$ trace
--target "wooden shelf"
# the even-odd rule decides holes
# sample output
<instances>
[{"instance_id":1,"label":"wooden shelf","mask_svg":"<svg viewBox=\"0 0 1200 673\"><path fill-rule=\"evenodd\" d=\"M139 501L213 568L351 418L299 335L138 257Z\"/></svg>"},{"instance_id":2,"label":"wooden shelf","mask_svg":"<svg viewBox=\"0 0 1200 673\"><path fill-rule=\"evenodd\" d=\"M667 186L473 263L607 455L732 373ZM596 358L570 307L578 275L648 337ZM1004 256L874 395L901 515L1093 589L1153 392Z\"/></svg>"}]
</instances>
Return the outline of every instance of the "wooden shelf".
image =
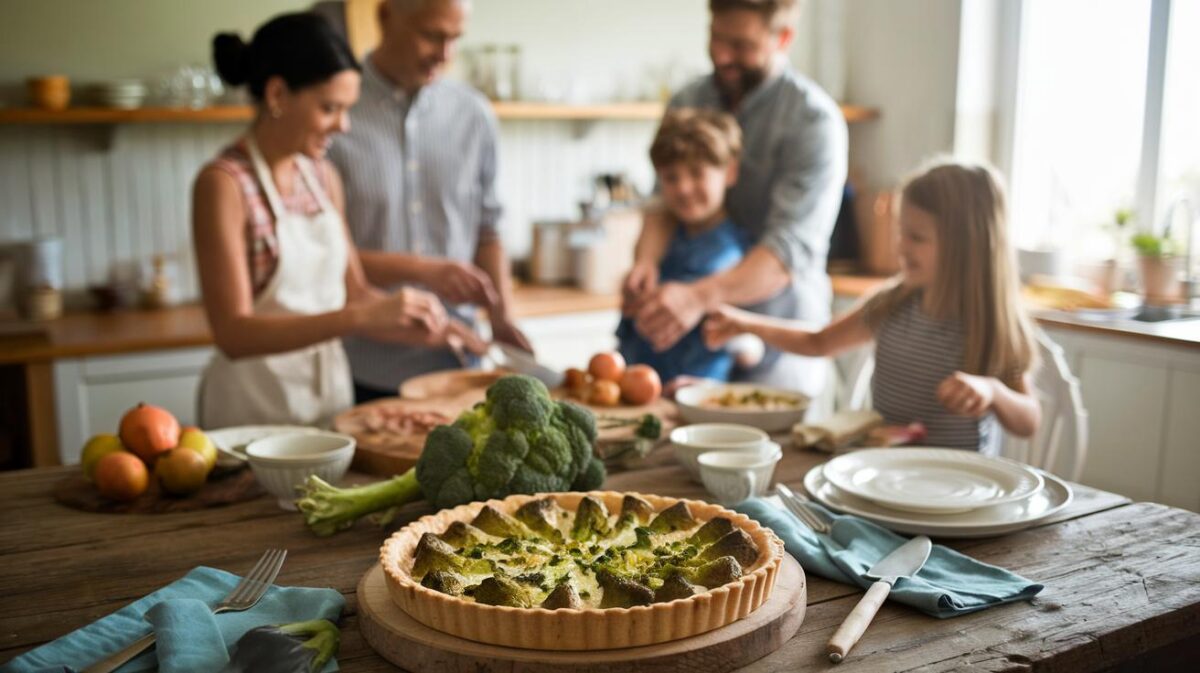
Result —
<instances>
[{"instance_id":1,"label":"wooden shelf","mask_svg":"<svg viewBox=\"0 0 1200 673\"><path fill-rule=\"evenodd\" d=\"M79 107L56 111L33 108L0 108L0 124L111 124L172 122L183 123L216 123L245 122L253 118L254 108L250 106L220 106L200 109L156 107L147 107L127 110L97 107ZM663 105L652 102L645 102L580 105L527 102L495 102L492 106L500 120L564 120L571 121L618 120L658 120L662 115ZM878 109L852 105L842 105L842 110L849 124L877 119L881 114Z\"/></svg>"},{"instance_id":2,"label":"wooden shelf","mask_svg":"<svg viewBox=\"0 0 1200 673\"><path fill-rule=\"evenodd\" d=\"M253 118L254 110L251 106L219 106L199 109L184 108L150 107L131 109L119 109L99 107L79 107L60 110L47 110L35 108L0 108L0 124L111 124L168 122L211 123L247 121Z\"/></svg>"}]
</instances>

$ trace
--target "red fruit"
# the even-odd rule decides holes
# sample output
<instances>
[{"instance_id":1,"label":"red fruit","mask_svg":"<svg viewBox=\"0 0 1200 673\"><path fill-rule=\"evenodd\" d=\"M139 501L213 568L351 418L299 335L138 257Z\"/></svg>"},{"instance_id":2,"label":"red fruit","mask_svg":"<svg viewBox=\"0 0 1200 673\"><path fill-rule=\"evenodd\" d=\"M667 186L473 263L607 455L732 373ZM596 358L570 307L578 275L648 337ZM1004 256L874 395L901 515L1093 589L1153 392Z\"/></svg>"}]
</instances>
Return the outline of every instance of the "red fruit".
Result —
<instances>
[{"instance_id":1,"label":"red fruit","mask_svg":"<svg viewBox=\"0 0 1200 673\"><path fill-rule=\"evenodd\" d=\"M642 405L651 403L659 397L662 391L662 384L659 374L651 367L644 364L637 364L629 367L622 377L620 385L622 398L630 405Z\"/></svg>"},{"instance_id":2,"label":"red fruit","mask_svg":"<svg viewBox=\"0 0 1200 673\"><path fill-rule=\"evenodd\" d=\"M178 421L170 412L160 407L139 403L136 407L126 412L120 421L119 436L123 444L146 463L152 465L158 455L178 445L181 431Z\"/></svg>"},{"instance_id":3,"label":"red fruit","mask_svg":"<svg viewBox=\"0 0 1200 673\"><path fill-rule=\"evenodd\" d=\"M625 370L626 363L622 355L617 352L608 352L595 354L590 360L588 370L594 379L619 382Z\"/></svg>"},{"instance_id":4,"label":"red fruit","mask_svg":"<svg viewBox=\"0 0 1200 673\"><path fill-rule=\"evenodd\" d=\"M102 496L119 501L131 501L146 491L149 481L149 473L145 464L134 455L127 452L118 452L105 455L96 464L93 477L97 489Z\"/></svg>"}]
</instances>

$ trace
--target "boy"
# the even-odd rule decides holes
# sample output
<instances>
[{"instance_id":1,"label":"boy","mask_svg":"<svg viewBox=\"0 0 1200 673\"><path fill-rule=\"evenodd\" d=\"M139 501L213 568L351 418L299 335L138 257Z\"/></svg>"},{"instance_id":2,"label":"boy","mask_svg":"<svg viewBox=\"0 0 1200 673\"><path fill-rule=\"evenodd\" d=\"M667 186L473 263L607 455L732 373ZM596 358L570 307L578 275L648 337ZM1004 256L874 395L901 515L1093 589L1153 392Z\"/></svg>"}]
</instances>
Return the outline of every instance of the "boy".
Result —
<instances>
[{"instance_id":1,"label":"boy","mask_svg":"<svg viewBox=\"0 0 1200 673\"><path fill-rule=\"evenodd\" d=\"M742 142L740 130L733 116L713 110L675 109L666 114L650 148L650 157L657 173L662 203L675 226L674 234L657 267L658 284L673 282L691 282L734 266L741 260L748 244L739 228L730 220L724 206L725 191L736 182ZM699 325L666 351L656 353L645 338L637 332L630 317L624 317L617 328L619 350L629 364L639 363L651 365L665 382L684 376L729 380L736 356L729 349L709 350L704 343ZM737 366L752 367L762 355L762 342L752 341L733 346L737 351Z\"/></svg>"}]
</instances>

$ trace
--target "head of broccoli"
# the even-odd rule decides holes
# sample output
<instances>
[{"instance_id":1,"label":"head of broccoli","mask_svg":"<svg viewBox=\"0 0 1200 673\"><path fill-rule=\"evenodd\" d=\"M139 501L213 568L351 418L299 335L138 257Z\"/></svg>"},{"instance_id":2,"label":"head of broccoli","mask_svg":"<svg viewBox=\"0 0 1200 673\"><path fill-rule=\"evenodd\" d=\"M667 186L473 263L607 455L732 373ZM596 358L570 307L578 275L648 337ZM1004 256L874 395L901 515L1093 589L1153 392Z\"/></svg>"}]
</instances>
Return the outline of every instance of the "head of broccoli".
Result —
<instances>
[{"instance_id":1,"label":"head of broccoli","mask_svg":"<svg viewBox=\"0 0 1200 673\"><path fill-rule=\"evenodd\" d=\"M394 512L395 508L423 496L438 508L522 493L554 492L598 489L605 477L604 465L595 457L596 421L591 412L573 403L553 400L544 384L532 377L517 375L502 377L489 388L484 401L460 415L454 424L439 426L428 435L421 456L414 469L388 480L352 488L337 488L312 475L297 503L310 529L319 535L328 535L351 526L359 517L379 512Z\"/></svg>"},{"instance_id":2,"label":"head of broccoli","mask_svg":"<svg viewBox=\"0 0 1200 673\"><path fill-rule=\"evenodd\" d=\"M442 509L477 500L506 497L511 494L593 489L599 486L604 477L603 464L594 456L593 447L596 436L595 418L589 411L570 402L553 400L544 384L529 376L514 375L501 378L488 389L485 400L463 414L451 425L438 427L429 435L416 468L416 477L424 497Z\"/></svg>"}]
</instances>

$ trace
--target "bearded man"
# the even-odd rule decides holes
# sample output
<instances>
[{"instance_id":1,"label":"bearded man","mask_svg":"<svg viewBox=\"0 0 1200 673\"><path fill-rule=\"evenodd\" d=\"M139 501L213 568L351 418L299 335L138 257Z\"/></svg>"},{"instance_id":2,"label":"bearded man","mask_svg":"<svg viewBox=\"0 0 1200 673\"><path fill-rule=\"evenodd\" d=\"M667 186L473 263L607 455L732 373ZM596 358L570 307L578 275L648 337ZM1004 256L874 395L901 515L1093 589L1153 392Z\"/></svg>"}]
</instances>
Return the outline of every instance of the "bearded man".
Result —
<instances>
[{"instance_id":1,"label":"bearded man","mask_svg":"<svg viewBox=\"0 0 1200 673\"><path fill-rule=\"evenodd\" d=\"M738 266L692 283L658 283L657 266L675 228L659 208L648 207L635 254L635 263L624 284L623 313L634 319L635 327L658 350L667 350L702 321L707 312L724 303L738 305L760 313L821 324L829 321L832 297L826 267L829 239L838 213L847 170L847 126L837 104L818 85L791 69L786 55L794 39L799 15L799 0L710 0L710 55L714 71L690 83L674 95L668 106L719 109L733 114L742 128L744 145L738 180L725 196L728 213L753 245ZM735 372L735 378L816 394L823 388L827 365L821 361L771 350L753 369Z\"/></svg>"}]
</instances>

